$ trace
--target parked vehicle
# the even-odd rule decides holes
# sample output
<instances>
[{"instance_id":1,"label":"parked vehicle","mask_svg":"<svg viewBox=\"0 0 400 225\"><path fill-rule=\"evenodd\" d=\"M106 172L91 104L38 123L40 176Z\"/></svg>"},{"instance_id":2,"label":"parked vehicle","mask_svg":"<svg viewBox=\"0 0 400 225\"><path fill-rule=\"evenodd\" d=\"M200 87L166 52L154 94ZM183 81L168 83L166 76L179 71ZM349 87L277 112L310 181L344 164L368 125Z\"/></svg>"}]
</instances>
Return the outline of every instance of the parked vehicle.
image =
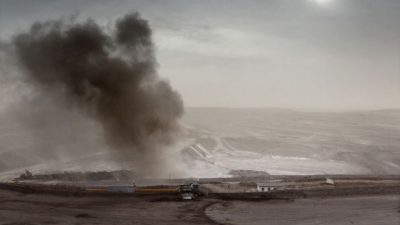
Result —
<instances>
[{"instance_id":1,"label":"parked vehicle","mask_svg":"<svg viewBox=\"0 0 400 225\"><path fill-rule=\"evenodd\" d=\"M179 186L178 191L178 193L181 199L184 200L194 200L198 198L198 197L202 195L198 182L194 181L188 181L184 184Z\"/></svg>"}]
</instances>

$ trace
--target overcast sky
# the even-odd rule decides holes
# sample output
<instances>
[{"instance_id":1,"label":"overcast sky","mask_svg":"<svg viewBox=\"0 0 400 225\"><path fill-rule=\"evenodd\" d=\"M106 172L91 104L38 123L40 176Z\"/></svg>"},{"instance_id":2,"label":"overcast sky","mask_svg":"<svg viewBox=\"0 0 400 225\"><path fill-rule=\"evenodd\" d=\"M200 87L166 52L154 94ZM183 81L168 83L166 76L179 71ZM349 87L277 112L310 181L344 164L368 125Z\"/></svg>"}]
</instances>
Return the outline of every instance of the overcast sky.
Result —
<instances>
[{"instance_id":1,"label":"overcast sky","mask_svg":"<svg viewBox=\"0 0 400 225\"><path fill-rule=\"evenodd\" d=\"M55 19L79 13L79 20L91 17L105 26L124 14L136 10L149 21L154 33L160 75L170 81L174 88L181 93L186 106L251 107L269 107L347 110L393 108L400 108L400 0L261 0L257 1L229 0L160 0L156 1L146 0L33 0L0 0L0 38L5 41L14 33L25 29L35 20Z\"/></svg>"}]
</instances>

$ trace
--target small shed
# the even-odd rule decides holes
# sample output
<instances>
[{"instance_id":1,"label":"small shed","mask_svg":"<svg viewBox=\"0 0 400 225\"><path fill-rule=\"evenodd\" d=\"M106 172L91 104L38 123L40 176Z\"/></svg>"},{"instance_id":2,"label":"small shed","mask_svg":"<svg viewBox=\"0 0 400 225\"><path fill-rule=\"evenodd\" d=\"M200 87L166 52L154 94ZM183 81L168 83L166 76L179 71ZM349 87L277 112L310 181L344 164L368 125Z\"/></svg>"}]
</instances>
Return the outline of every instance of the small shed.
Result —
<instances>
[{"instance_id":1,"label":"small shed","mask_svg":"<svg viewBox=\"0 0 400 225\"><path fill-rule=\"evenodd\" d=\"M335 185L335 184L334 180L330 178L326 178L326 179L325 183L331 185Z\"/></svg>"}]
</instances>

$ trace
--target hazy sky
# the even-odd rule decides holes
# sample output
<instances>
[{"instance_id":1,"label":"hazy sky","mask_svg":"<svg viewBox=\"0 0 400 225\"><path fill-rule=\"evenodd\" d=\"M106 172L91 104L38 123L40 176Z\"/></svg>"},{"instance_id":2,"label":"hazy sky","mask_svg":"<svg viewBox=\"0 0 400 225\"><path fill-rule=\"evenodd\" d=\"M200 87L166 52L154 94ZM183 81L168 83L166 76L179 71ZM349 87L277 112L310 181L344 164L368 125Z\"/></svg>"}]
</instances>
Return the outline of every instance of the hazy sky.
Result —
<instances>
[{"instance_id":1,"label":"hazy sky","mask_svg":"<svg viewBox=\"0 0 400 225\"><path fill-rule=\"evenodd\" d=\"M252 107L275 107L329 109L363 109L400 108L400 0L261 0L257 1L229 0L160 0L156 1L146 0L33 0L0 0L0 38L6 40L13 34L26 28L35 20L55 19L79 13L80 20L90 16L105 26L124 14L133 10L139 11L144 18L148 20L153 29L159 64L160 75L168 79L181 94L187 106Z\"/></svg>"}]
</instances>

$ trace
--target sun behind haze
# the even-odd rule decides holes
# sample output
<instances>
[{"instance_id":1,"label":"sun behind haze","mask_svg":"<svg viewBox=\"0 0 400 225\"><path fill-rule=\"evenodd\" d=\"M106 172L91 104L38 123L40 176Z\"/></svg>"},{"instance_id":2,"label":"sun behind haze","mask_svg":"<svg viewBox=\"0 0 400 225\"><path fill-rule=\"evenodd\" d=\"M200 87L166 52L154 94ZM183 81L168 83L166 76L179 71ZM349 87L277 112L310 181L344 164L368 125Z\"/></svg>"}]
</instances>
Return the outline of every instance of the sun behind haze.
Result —
<instances>
[{"instance_id":1,"label":"sun behind haze","mask_svg":"<svg viewBox=\"0 0 400 225\"><path fill-rule=\"evenodd\" d=\"M186 106L303 108L338 110L354 110L396 108L400 108L400 25L400 1L394 0L381 1L367 0L285 0L251 1L230 0L216 1L183 1L179 0L163 1L128 0L110 1L58 1L37 0L33 5L20 0L11 1L3 0L0 3L0 38L4 41L16 32L28 27L32 21L78 15L78 19L91 17L106 27L116 18L132 10L137 10L148 21L153 29L160 74L169 80L182 96Z\"/></svg>"}]
</instances>

